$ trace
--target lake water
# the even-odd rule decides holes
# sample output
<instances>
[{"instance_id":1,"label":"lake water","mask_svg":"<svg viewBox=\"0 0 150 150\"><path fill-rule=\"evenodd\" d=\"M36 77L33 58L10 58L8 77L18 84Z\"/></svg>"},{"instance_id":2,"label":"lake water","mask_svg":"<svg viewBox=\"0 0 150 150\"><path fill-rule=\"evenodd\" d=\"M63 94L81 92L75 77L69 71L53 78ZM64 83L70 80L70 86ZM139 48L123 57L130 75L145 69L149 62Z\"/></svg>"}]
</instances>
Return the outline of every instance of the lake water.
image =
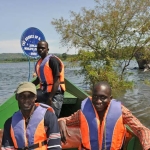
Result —
<instances>
[{"instance_id":1,"label":"lake water","mask_svg":"<svg viewBox=\"0 0 150 150\"><path fill-rule=\"evenodd\" d=\"M136 61L132 61L130 65L127 70L127 72L133 73L132 74L129 78L129 80L136 82L135 83L133 90L128 90L124 93L126 94L119 93L115 98L116 98L122 101L122 102L127 108L131 110L134 115L146 126L150 128L150 100L150 86L145 85L144 82L145 79L150 79L150 72L143 72L142 70L134 69L132 68L137 67ZM7 100L14 92L18 84L23 81L28 81L29 75L29 66L28 62L21 62L17 63L0 63L0 104L1 104ZM80 68L66 67L65 72L65 77L68 79L77 86L85 90L89 90L89 86L84 84L83 82L84 76L79 76L75 75L74 71ZM32 74L34 71L34 62L30 63L30 79L32 78Z\"/></svg>"}]
</instances>

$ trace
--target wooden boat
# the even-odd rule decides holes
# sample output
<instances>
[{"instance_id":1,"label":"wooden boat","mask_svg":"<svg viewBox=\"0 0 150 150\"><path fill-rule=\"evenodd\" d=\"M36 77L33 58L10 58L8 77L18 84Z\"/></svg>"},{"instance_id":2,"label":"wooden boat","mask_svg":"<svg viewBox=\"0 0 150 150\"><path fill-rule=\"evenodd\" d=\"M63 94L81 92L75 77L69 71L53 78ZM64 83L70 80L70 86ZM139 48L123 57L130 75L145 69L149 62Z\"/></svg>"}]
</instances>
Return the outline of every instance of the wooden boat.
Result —
<instances>
[{"instance_id":1,"label":"wooden boat","mask_svg":"<svg viewBox=\"0 0 150 150\"><path fill-rule=\"evenodd\" d=\"M61 117L69 116L74 113L74 112L80 108L81 101L87 97L89 95L82 90L70 82L69 80L65 79L66 89L66 91L64 95L64 102L60 116ZM11 97L4 103L0 106L0 129L3 129L4 123L8 117L9 118L15 112L19 109L18 108L17 102L15 99L15 95L14 95ZM142 148L138 139L134 134L129 127L126 127L129 134L128 138L126 138L125 147L124 145L124 150L142 150ZM0 130L0 144L1 146L1 142L2 130ZM75 150L77 148L73 149ZM71 150L73 150L72 148Z\"/></svg>"}]
</instances>

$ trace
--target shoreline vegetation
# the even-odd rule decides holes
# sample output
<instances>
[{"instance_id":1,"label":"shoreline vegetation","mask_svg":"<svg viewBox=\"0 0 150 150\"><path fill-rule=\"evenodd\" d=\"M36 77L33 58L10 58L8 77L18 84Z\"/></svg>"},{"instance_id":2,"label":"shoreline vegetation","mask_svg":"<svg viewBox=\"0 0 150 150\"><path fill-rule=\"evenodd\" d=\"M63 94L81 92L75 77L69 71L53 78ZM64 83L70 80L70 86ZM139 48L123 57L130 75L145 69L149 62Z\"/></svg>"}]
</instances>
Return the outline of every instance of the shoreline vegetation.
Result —
<instances>
[{"instance_id":1,"label":"shoreline vegetation","mask_svg":"<svg viewBox=\"0 0 150 150\"><path fill-rule=\"evenodd\" d=\"M29 60L30 59L31 62L38 62L36 61L40 58L30 58L27 56L25 54L21 53L1 53L0 56L0 63L14 63L19 62L17 63L22 62L28 62ZM75 66L77 65L76 61L74 62L73 60L76 60L77 56L78 57L80 56L77 54L69 54L65 53L61 54L57 53L58 54L53 54L55 55L61 59L62 61L66 61L71 62L71 66ZM112 74L110 70L110 72L108 72L109 68L108 69L104 75L104 76L108 76L106 75L109 74L109 78L107 79L111 80L108 82L110 82L114 81L113 85L115 85L115 90L118 86L119 87L121 86L115 84L118 83L115 79L119 77L118 76L114 76L117 74ZM134 83L132 82L124 81L122 80L121 84L124 85L122 89L119 88L119 90L123 90L124 91L126 89L132 89L134 85ZM84 82L87 84L90 84L89 80L90 76L86 77ZM150 81L147 79L145 79L144 82L146 85L150 86ZM101 72L102 77L99 77L103 79L103 72ZM96 69L95 72L97 72ZM88 82L88 83L85 82L89 81ZM80 74L79 72L78 74ZM106 78L105 80L107 80Z\"/></svg>"},{"instance_id":2,"label":"shoreline vegetation","mask_svg":"<svg viewBox=\"0 0 150 150\"><path fill-rule=\"evenodd\" d=\"M0 56L0 63L10 63L21 62L25 62L29 60L34 62L35 61L36 61L40 58L33 58L29 57L22 53L1 53ZM67 60L74 57L75 55L63 53L64 54L53 54L55 55L59 57L59 58L63 60Z\"/></svg>"},{"instance_id":3,"label":"shoreline vegetation","mask_svg":"<svg viewBox=\"0 0 150 150\"><path fill-rule=\"evenodd\" d=\"M1 53L0 56L0 63L8 63L25 62L29 61L29 59L25 54L21 53ZM64 53L62 54L53 54L55 55L61 59L62 61L66 61L71 62L72 65L71 66L77 65L76 60L75 62L71 60L77 59L75 58L78 57L78 54L68 54ZM132 89L134 85L134 83L132 82L125 81L124 83L123 80L121 84L124 86L121 89L119 88L119 91L122 91L121 93L123 92L124 94L126 88L127 89ZM116 79L115 81L113 80L119 77L113 75L109 73L110 74L109 78L110 80L109 82L113 81L116 82ZM147 79L145 79L144 82L146 85L150 86L150 81ZM33 62L38 62L36 61L40 58L30 58L30 61ZM121 87L118 85L116 85L115 89L116 89L113 94L115 95L117 92L115 91L118 91L117 88L118 87ZM85 84L90 84L89 80L88 78L87 79L86 77L84 82L88 81L89 82ZM92 91L85 91L89 93ZM107 70L106 74L109 72ZM96 69L95 72L97 72ZM91 77L89 77L88 75L89 79ZM102 72L101 74L103 75ZM117 83L112 83L115 84ZM106 76L108 75L104 75ZM103 78L102 76L101 78ZM106 78L105 80L107 80Z\"/></svg>"}]
</instances>

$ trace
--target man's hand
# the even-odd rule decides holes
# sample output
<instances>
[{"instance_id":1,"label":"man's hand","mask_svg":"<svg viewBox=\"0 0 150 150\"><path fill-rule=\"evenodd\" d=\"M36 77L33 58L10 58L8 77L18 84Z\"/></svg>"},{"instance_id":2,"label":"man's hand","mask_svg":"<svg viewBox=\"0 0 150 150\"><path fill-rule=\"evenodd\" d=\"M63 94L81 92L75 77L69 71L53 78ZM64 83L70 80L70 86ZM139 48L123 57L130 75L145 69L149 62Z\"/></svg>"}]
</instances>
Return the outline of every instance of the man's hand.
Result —
<instances>
[{"instance_id":1,"label":"man's hand","mask_svg":"<svg viewBox=\"0 0 150 150\"><path fill-rule=\"evenodd\" d=\"M49 105L52 106L52 97L50 97L49 100Z\"/></svg>"},{"instance_id":2,"label":"man's hand","mask_svg":"<svg viewBox=\"0 0 150 150\"><path fill-rule=\"evenodd\" d=\"M52 106L52 97L49 97L49 98L46 102L47 105Z\"/></svg>"},{"instance_id":3,"label":"man's hand","mask_svg":"<svg viewBox=\"0 0 150 150\"><path fill-rule=\"evenodd\" d=\"M66 140L67 135L70 136L70 135L67 130L66 125L66 123L62 120L60 120L58 121L60 130L61 138L61 140L65 145L67 141Z\"/></svg>"}]
</instances>

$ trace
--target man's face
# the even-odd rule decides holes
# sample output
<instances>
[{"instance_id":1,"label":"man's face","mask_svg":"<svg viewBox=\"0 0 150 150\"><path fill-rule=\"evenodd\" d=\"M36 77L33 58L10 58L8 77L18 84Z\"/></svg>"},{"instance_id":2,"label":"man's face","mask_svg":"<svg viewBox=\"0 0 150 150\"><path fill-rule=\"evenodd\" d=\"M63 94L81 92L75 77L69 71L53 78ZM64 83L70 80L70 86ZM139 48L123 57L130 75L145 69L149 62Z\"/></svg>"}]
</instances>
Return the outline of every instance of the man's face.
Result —
<instances>
[{"instance_id":1,"label":"man's face","mask_svg":"<svg viewBox=\"0 0 150 150\"><path fill-rule=\"evenodd\" d=\"M100 112L106 110L107 107L109 103L112 98L111 95L110 90L107 86L103 85L98 85L93 91L92 98L92 102L96 110Z\"/></svg>"},{"instance_id":2,"label":"man's face","mask_svg":"<svg viewBox=\"0 0 150 150\"><path fill-rule=\"evenodd\" d=\"M37 52L40 57L41 55L41 58L45 58L47 55L49 48L48 50L48 46L47 43L42 41L43 42L39 42L37 46Z\"/></svg>"},{"instance_id":3,"label":"man's face","mask_svg":"<svg viewBox=\"0 0 150 150\"><path fill-rule=\"evenodd\" d=\"M37 98L35 94L31 92L25 91L27 92L23 92L21 93L16 95L16 99L18 100L18 104L20 108L22 111L26 111L31 110L34 105L36 98Z\"/></svg>"}]
</instances>

